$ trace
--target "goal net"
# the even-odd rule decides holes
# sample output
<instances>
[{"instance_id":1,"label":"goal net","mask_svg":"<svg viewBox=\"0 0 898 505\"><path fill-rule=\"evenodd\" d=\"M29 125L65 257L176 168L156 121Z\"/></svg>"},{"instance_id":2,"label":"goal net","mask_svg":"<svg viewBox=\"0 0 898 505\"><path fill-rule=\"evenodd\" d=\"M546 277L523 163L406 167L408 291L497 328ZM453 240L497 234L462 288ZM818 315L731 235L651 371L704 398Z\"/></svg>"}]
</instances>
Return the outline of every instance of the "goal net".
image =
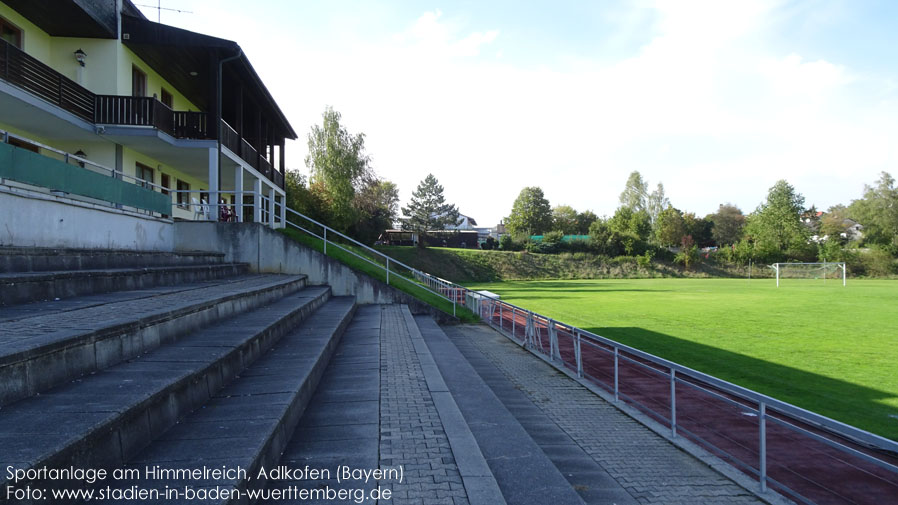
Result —
<instances>
[{"instance_id":1,"label":"goal net","mask_svg":"<svg viewBox=\"0 0 898 505\"><path fill-rule=\"evenodd\" d=\"M846 283L846 264L843 262L823 262L819 263L775 263L769 266L775 271L777 286L778 288L781 279L801 279L818 280L824 283L828 281L839 282L844 286Z\"/></svg>"}]
</instances>

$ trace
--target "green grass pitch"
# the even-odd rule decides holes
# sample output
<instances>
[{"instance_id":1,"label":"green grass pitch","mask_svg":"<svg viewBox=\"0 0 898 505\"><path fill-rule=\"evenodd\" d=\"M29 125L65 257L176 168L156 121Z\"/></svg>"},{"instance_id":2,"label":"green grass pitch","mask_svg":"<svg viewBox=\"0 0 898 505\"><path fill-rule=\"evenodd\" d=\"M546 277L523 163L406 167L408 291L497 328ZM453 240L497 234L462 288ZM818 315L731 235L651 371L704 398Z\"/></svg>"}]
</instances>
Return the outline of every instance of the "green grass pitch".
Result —
<instances>
[{"instance_id":1,"label":"green grass pitch","mask_svg":"<svg viewBox=\"0 0 898 505\"><path fill-rule=\"evenodd\" d=\"M503 282L470 286L499 293L504 300L701 371L898 441L898 281L849 279L845 288L839 280L783 280L779 289L771 279L646 279L642 280L574 280Z\"/></svg>"}]
</instances>

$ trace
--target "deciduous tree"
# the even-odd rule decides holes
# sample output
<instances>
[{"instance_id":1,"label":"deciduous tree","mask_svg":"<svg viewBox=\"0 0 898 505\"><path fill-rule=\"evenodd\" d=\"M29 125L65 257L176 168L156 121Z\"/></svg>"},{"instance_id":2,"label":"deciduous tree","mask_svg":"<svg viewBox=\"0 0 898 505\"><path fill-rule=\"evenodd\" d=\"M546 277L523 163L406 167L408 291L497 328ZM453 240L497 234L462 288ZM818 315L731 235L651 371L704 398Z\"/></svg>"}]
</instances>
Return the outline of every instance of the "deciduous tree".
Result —
<instances>
[{"instance_id":1,"label":"deciduous tree","mask_svg":"<svg viewBox=\"0 0 898 505\"><path fill-rule=\"evenodd\" d=\"M719 246L735 244L741 239L743 228L745 224L745 217L739 208L731 204L722 204L716 213L709 216L708 217L712 223L712 237Z\"/></svg>"},{"instance_id":2,"label":"deciduous tree","mask_svg":"<svg viewBox=\"0 0 898 505\"><path fill-rule=\"evenodd\" d=\"M340 124L341 114L327 106L322 116L322 126L314 125L308 136L308 144L309 152L305 159L306 166L311 170L311 185L319 188L322 197L325 201L329 218L329 225L341 231L346 231L357 218L356 209L353 204L356 192L362 185L369 172L369 156L365 153L364 134L353 135Z\"/></svg>"},{"instance_id":3,"label":"deciduous tree","mask_svg":"<svg viewBox=\"0 0 898 505\"><path fill-rule=\"evenodd\" d=\"M849 213L851 217L863 225L864 242L886 246L898 250L898 190L895 186L895 179L888 173L882 172L875 186L865 186L864 197L851 203Z\"/></svg>"},{"instance_id":4,"label":"deciduous tree","mask_svg":"<svg viewBox=\"0 0 898 505\"><path fill-rule=\"evenodd\" d=\"M560 231L565 235L577 234L578 225L577 218L578 216L577 211L570 206L566 205L560 205L552 209L552 216L553 222L552 229L556 231Z\"/></svg>"},{"instance_id":5,"label":"deciduous tree","mask_svg":"<svg viewBox=\"0 0 898 505\"><path fill-rule=\"evenodd\" d=\"M794 187L784 180L779 180L769 191L766 202L760 205L750 218L745 228L745 234L753 240L756 252L763 258L777 260L783 258L790 247L802 248L806 247L808 238L808 230L800 223L800 215L803 209L804 197L795 191Z\"/></svg>"},{"instance_id":6,"label":"deciduous tree","mask_svg":"<svg viewBox=\"0 0 898 505\"><path fill-rule=\"evenodd\" d=\"M508 232L514 236L542 234L552 229L552 213L550 205L541 188L534 186L532 187L524 187L515 201L510 215L505 221Z\"/></svg>"}]
</instances>

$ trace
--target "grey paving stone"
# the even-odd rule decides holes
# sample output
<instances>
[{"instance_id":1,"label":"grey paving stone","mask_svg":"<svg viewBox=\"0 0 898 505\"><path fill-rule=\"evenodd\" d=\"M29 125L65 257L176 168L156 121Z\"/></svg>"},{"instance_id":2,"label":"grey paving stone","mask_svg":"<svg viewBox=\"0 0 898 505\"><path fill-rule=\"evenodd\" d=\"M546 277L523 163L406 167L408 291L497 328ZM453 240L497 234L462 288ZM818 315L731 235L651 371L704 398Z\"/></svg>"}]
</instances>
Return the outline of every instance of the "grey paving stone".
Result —
<instances>
[{"instance_id":1,"label":"grey paving stone","mask_svg":"<svg viewBox=\"0 0 898 505\"><path fill-rule=\"evenodd\" d=\"M558 426L640 504L654 505L743 504L762 504L758 498L696 459L682 451L566 376L558 372L505 337L485 325L462 325L444 330L455 341L473 346L484 356L524 395ZM563 446L543 448L547 452L568 450ZM589 498L594 490L587 490L585 498Z\"/></svg>"}]
</instances>

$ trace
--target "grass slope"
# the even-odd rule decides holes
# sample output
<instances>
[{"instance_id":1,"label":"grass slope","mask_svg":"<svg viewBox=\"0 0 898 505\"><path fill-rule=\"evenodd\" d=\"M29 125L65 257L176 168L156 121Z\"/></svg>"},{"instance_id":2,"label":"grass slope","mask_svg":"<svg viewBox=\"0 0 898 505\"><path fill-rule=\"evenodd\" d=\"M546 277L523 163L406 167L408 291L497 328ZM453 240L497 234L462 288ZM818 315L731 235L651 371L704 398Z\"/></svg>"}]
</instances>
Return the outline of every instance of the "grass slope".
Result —
<instances>
[{"instance_id":1,"label":"grass slope","mask_svg":"<svg viewBox=\"0 0 898 505\"><path fill-rule=\"evenodd\" d=\"M883 280L850 280L844 289L838 281L785 280L778 290L770 279L748 281L743 279L647 279L639 280L589 280L482 283L470 287L498 292L504 300L618 341L864 429L898 440L898 336L894 327L898 317L898 282Z\"/></svg>"},{"instance_id":2,"label":"grass slope","mask_svg":"<svg viewBox=\"0 0 898 505\"><path fill-rule=\"evenodd\" d=\"M739 267L727 268L704 264L698 266L695 271L685 271L679 266L655 261L650 270L639 266L633 257L609 258L586 253L542 254L519 252L491 251L445 248L425 248L398 246L385 246L377 248L382 252L409 265L442 278L462 283L491 282L503 280L629 278L675 277L742 276L747 275L747 269ZM769 276L768 269L755 267L753 275Z\"/></svg>"},{"instance_id":3,"label":"grass slope","mask_svg":"<svg viewBox=\"0 0 898 505\"><path fill-rule=\"evenodd\" d=\"M378 262L378 258L369 257L369 252L360 247L348 244L340 245L355 254L355 255L330 244L325 255L338 260L353 269L383 282L387 282L385 272ZM439 296L420 285L406 278L394 274L390 276L389 285L409 294L418 299L448 314L453 314L452 302ZM282 229L281 232L292 239L319 252L323 252L323 243L321 239L295 229ZM479 320L475 314L462 307L456 307L455 315L461 322L475 322ZM368 257L371 261L366 261L363 257Z\"/></svg>"}]
</instances>

